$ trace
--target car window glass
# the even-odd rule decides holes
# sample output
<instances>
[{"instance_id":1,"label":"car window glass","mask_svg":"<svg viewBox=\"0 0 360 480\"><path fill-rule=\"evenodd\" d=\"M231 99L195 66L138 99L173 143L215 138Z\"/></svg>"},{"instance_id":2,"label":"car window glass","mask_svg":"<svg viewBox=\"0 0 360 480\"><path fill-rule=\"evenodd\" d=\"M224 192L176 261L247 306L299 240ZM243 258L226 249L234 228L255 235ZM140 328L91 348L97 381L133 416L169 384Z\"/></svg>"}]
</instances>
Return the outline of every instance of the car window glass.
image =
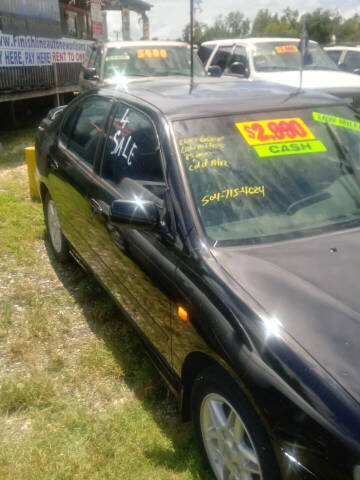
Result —
<instances>
[{"instance_id":1,"label":"car window glass","mask_svg":"<svg viewBox=\"0 0 360 480\"><path fill-rule=\"evenodd\" d=\"M95 60L95 64L94 65L97 73L100 74L101 66L101 50L98 50L96 54Z\"/></svg>"},{"instance_id":2,"label":"car window glass","mask_svg":"<svg viewBox=\"0 0 360 480\"><path fill-rule=\"evenodd\" d=\"M246 48L242 46L236 46L231 59L230 64L230 65L235 62L237 62L242 63L246 68L247 64L247 55Z\"/></svg>"},{"instance_id":3,"label":"car window glass","mask_svg":"<svg viewBox=\"0 0 360 480\"><path fill-rule=\"evenodd\" d=\"M299 40L288 41L284 40L279 41L275 40L266 42L257 42L251 45L251 53L253 57L254 69L259 72L296 71L302 66L302 58L299 46ZM309 42L307 61L303 66L304 70L338 70L338 68L331 59L317 43Z\"/></svg>"},{"instance_id":4,"label":"car window glass","mask_svg":"<svg viewBox=\"0 0 360 480\"><path fill-rule=\"evenodd\" d=\"M88 64L88 68L93 68L95 64L96 51L97 50L93 49L92 50Z\"/></svg>"},{"instance_id":5,"label":"car window glass","mask_svg":"<svg viewBox=\"0 0 360 480\"><path fill-rule=\"evenodd\" d=\"M76 154L83 160L92 166L94 159L97 145L100 137L104 131L107 118L112 104L110 99L95 96L87 99L79 106L79 111L76 122L71 134L68 146L69 149Z\"/></svg>"},{"instance_id":6,"label":"car window glass","mask_svg":"<svg viewBox=\"0 0 360 480\"><path fill-rule=\"evenodd\" d=\"M105 149L101 170L101 176L110 182L120 190L129 180L139 182L137 183L149 190L157 196L161 196L159 192L163 192L164 178L161 162L160 151L156 132L152 123L147 116L136 110L120 104L113 119Z\"/></svg>"},{"instance_id":7,"label":"car window glass","mask_svg":"<svg viewBox=\"0 0 360 480\"><path fill-rule=\"evenodd\" d=\"M216 52L214 57L212 61L212 65L216 65L221 67L223 71L224 70L225 70L229 64L230 58L232 51L233 47L231 46L221 46Z\"/></svg>"},{"instance_id":8,"label":"car window glass","mask_svg":"<svg viewBox=\"0 0 360 480\"><path fill-rule=\"evenodd\" d=\"M348 51L346 54L343 64L348 70L352 71L355 69L359 69L360 67L360 52L352 51Z\"/></svg>"},{"instance_id":9,"label":"car window glass","mask_svg":"<svg viewBox=\"0 0 360 480\"><path fill-rule=\"evenodd\" d=\"M141 45L132 45L119 48L112 47L105 50L104 61L104 78L117 80L120 76L135 76L139 77L154 76L167 76L171 75L184 76L188 76L190 69L190 50L186 45L176 46L162 45L155 44L154 46L148 45L147 48L141 48ZM194 55L194 72L196 76L205 76L203 65L199 59L198 55Z\"/></svg>"},{"instance_id":10,"label":"car window glass","mask_svg":"<svg viewBox=\"0 0 360 480\"><path fill-rule=\"evenodd\" d=\"M326 52L330 57L336 64L339 62L340 57L342 53L342 51L340 50L327 50Z\"/></svg>"},{"instance_id":11,"label":"car window glass","mask_svg":"<svg viewBox=\"0 0 360 480\"><path fill-rule=\"evenodd\" d=\"M173 122L184 168L192 193L194 205L208 237L214 242L253 243L299 237L338 228L345 224L360 223L360 179L359 175L360 157L360 123L352 110L344 106L279 111L193 119Z\"/></svg>"},{"instance_id":12,"label":"car window glass","mask_svg":"<svg viewBox=\"0 0 360 480\"><path fill-rule=\"evenodd\" d=\"M91 46L87 46L86 48L84 64L86 66L88 66L91 58L91 56L93 52L93 48Z\"/></svg>"},{"instance_id":13,"label":"car window glass","mask_svg":"<svg viewBox=\"0 0 360 480\"><path fill-rule=\"evenodd\" d=\"M202 64L206 64L214 49L215 45L204 45L199 48L198 55L201 60L204 63Z\"/></svg>"},{"instance_id":14,"label":"car window glass","mask_svg":"<svg viewBox=\"0 0 360 480\"><path fill-rule=\"evenodd\" d=\"M78 116L80 107L76 107L72 109L66 114L61 127L60 134L60 138L66 147L67 146L69 138L71 134Z\"/></svg>"}]
</instances>

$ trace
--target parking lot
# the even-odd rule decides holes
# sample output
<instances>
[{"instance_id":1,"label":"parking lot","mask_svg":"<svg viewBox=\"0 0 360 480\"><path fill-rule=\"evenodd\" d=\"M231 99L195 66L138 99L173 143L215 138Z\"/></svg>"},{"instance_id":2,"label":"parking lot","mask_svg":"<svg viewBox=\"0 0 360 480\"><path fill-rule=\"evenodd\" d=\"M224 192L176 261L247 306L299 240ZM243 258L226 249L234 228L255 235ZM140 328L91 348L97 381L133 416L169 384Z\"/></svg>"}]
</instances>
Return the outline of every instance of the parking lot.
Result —
<instances>
[{"instance_id":1,"label":"parking lot","mask_svg":"<svg viewBox=\"0 0 360 480\"><path fill-rule=\"evenodd\" d=\"M46 241L41 204L30 201L23 148L34 142L34 129L1 134L0 169L0 353L2 360L0 367L0 474L1 480L60 479L149 479L206 479L194 442L192 428L179 422L176 403L167 391L132 330L127 326L113 302L97 283L74 263L65 268L54 262Z\"/></svg>"}]
</instances>

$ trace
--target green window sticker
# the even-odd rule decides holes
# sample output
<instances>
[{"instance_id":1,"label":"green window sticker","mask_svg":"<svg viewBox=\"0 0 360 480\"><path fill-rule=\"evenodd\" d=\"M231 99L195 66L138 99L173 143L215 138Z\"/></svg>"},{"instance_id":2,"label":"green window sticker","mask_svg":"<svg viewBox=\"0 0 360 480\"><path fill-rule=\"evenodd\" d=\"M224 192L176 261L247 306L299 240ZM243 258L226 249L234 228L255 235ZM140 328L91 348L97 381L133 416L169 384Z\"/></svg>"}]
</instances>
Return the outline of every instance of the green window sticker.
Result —
<instances>
[{"instance_id":1,"label":"green window sticker","mask_svg":"<svg viewBox=\"0 0 360 480\"><path fill-rule=\"evenodd\" d=\"M312 141L290 142L256 146L254 148L259 157L263 158L267 157L282 156L289 155L313 153L326 152L327 150L324 144L321 141L316 140Z\"/></svg>"},{"instance_id":2,"label":"green window sticker","mask_svg":"<svg viewBox=\"0 0 360 480\"><path fill-rule=\"evenodd\" d=\"M351 120L331 115L321 113L317 112L312 112L313 117L314 121L322 123L328 123L328 124L343 128L352 129L350 130L360 131L360 122L358 122Z\"/></svg>"}]
</instances>

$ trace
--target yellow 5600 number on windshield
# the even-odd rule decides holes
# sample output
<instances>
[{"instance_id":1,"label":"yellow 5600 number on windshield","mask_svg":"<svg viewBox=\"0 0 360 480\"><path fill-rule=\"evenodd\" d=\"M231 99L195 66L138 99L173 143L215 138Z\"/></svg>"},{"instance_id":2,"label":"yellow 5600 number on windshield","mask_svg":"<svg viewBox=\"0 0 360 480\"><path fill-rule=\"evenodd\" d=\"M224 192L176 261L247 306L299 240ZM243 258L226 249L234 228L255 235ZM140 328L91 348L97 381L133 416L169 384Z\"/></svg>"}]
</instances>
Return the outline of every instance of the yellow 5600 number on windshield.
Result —
<instances>
[{"instance_id":1,"label":"yellow 5600 number on windshield","mask_svg":"<svg viewBox=\"0 0 360 480\"><path fill-rule=\"evenodd\" d=\"M275 119L260 121L236 123L236 126L248 144L252 146L266 144L291 141L292 142L296 141L311 140L315 138L310 130L301 118L288 118L286 119Z\"/></svg>"}]
</instances>

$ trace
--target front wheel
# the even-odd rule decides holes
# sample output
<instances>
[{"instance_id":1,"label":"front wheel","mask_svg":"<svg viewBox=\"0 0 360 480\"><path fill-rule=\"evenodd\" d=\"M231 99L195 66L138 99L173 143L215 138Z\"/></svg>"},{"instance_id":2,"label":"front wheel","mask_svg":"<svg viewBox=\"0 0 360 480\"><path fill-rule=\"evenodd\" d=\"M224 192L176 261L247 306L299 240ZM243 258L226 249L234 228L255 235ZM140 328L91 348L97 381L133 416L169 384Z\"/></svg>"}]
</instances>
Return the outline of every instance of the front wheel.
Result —
<instances>
[{"instance_id":1,"label":"front wheel","mask_svg":"<svg viewBox=\"0 0 360 480\"><path fill-rule=\"evenodd\" d=\"M57 260L64 263L69 259L69 245L67 241L62 232L55 204L50 195L47 192L44 203L44 208L45 222L48 236L53 253Z\"/></svg>"},{"instance_id":2,"label":"front wheel","mask_svg":"<svg viewBox=\"0 0 360 480\"><path fill-rule=\"evenodd\" d=\"M278 466L266 431L253 407L243 393L219 368L211 367L199 376L198 376L193 385L191 402L192 414L200 447L217 480L277 480L281 478Z\"/></svg>"}]
</instances>

